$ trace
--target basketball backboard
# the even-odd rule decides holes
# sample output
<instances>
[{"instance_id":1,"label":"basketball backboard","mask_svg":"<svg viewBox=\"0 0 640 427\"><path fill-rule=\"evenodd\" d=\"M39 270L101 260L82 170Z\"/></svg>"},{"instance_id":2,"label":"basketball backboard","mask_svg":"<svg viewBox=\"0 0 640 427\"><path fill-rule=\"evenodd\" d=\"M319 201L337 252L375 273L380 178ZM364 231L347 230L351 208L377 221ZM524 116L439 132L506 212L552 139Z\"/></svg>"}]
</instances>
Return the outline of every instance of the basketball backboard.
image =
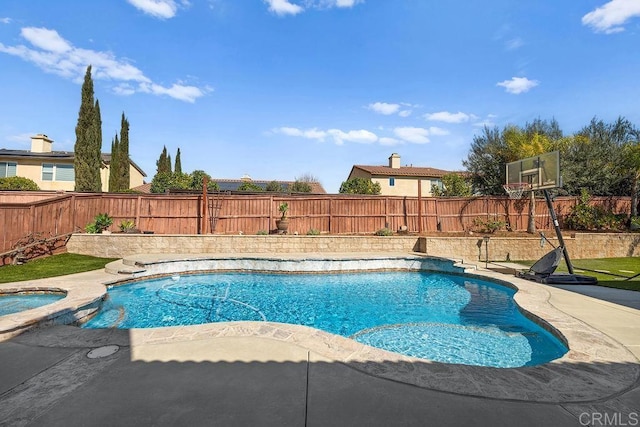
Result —
<instances>
[{"instance_id":1,"label":"basketball backboard","mask_svg":"<svg viewBox=\"0 0 640 427\"><path fill-rule=\"evenodd\" d=\"M538 190L556 188L561 186L559 151L555 151L511 162L506 165L506 184L529 184L531 190Z\"/></svg>"}]
</instances>

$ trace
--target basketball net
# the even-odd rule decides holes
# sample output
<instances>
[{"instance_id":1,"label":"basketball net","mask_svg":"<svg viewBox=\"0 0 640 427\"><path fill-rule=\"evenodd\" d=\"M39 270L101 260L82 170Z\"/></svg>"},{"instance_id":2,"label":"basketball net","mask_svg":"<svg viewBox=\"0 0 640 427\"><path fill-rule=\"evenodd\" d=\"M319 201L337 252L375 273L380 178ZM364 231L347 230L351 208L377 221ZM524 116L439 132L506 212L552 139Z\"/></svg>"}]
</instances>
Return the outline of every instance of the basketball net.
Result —
<instances>
[{"instance_id":1,"label":"basketball net","mask_svg":"<svg viewBox=\"0 0 640 427\"><path fill-rule=\"evenodd\" d=\"M525 191L528 191L531 187L531 185L527 183L512 183L503 185L503 187L511 199L521 199Z\"/></svg>"}]
</instances>

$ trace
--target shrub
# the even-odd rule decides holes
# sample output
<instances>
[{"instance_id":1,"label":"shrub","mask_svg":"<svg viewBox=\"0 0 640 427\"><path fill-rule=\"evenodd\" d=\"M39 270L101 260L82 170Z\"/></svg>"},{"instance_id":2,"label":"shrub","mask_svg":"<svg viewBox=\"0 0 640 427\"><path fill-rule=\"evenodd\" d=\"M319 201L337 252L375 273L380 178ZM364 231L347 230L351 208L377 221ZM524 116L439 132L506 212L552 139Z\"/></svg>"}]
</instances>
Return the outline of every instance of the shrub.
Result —
<instances>
[{"instance_id":1,"label":"shrub","mask_svg":"<svg viewBox=\"0 0 640 427\"><path fill-rule=\"evenodd\" d=\"M364 194L379 195L381 191L381 185L377 182L373 182L369 179L361 177L357 177L346 180L342 183L339 192L342 194Z\"/></svg>"},{"instance_id":2,"label":"shrub","mask_svg":"<svg viewBox=\"0 0 640 427\"><path fill-rule=\"evenodd\" d=\"M393 231L388 228L384 228L377 230L375 233L376 236L391 236L394 234Z\"/></svg>"},{"instance_id":3,"label":"shrub","mask_svg":"<svg viewBox=\"0 0 640 427\"><path fill-rule=\"evenodd\" d=\"M100 233L107 229L113 224L113 219L106 213L102 214L98 214L94 217L94 221L85 227L85 231L88 233Z\"/></svg>"},{"instance_id":4,"label":"shrub","mask_svg":"<svg viewBox=\"0 0 640 427\"><path fill-rule=\"evenodd\" d=\"M267 230L258 230L256 233L256 235L267 235L269 234Z\"/></svg>"},{"instance_id":5,"label":"shrub","mask_svg":"<svg viewBox=\"0 0 640 427\"><path fill-rule=\"evenodd\" d=\"M292 192L310 193L312 191L312 187L309 183L297 180L289 187L289 191Z\"/></svg>"},{"instance_id":6,"label":"shrub","mask_svg":"<svg viewBox=\"0 0 640 427\"><path fill-rule=\"evenodd\" d=\"M630 217L630 224L629 226L630 230L635 231L636 231L640 230L640 216Z\"/></svg>"},{"instance_id":7,"label":"shrub","mask_svg":"<svg viewBox=\"0 0 640 427\"><path fill-rule=\"evenodd\" d=\"M135 222L132 220L122 220L119 226L120 231L126 233L126 232L130 232L135 229Z\"/></svg>"},{"instance_id":8,"label":"shrub","mask_svg":"<svg viewBox=\"0 0 640 427\"><path fill-rule=\"evenodd\" d=\"M278 182L274 180L274 181L269 182L266 186L265 190L268 192L283 192L283 188L281 184Z\"/></svg>"},{"instance_id":9,"label":"shrub","mask_svg":"<svg viewBox=\"0 0 640 427\"><path fill-rule=\"evenodd\" d=\"M8 190L31 191L36 191L41 189L38 186L33 180L23 177L14 176L12 177L0 178L0 190Z\"/></svg>"},{"instance_id":10,"label":"shrub","mask_svg":"<svg viewBox=\"0 0 640 427\"><path fill-rule=\"evenodd\" d=\"M496 218L492 219L485 219L478 217L473 220L474 231L485 233L494 233L499 230L506 226L506 222Z\"/></svg>"},{"instance_id":11,"label":"shrub","mask_svg":"<svg viewBox=\"0 0 640 427\"><path fill-rule=\"evenodd\" d=\"M317 229L311 228L313 229L309 229L306 234L309 235L319 235L321 234L319 230Z\"/></svg>"},{"instance_id":12,"label":"shrub","mask_svg":"<svg viewBox=\"0 0 640 427\"><path fill-rule=\"evenodd\" d=\"M582 189L577 204L571 208L570 212L566 218L566 223L569 228L575 230L618 230L624 228L624 223L626 219L626 215L614 214L612 210L599 205L590 205L591 197L587 190Z\"/></svg>"},{"instance_id":13,"label":"shrub","mask_svg":"<svg viewBox=\"0 0 640 427\"><path fill-rule=\"evenodd\" d=\"M238 185L237 191L244 192L263 192L264 190L262 187L252 182L244 181L239 187Z\"/></svg>"}]
</instances>

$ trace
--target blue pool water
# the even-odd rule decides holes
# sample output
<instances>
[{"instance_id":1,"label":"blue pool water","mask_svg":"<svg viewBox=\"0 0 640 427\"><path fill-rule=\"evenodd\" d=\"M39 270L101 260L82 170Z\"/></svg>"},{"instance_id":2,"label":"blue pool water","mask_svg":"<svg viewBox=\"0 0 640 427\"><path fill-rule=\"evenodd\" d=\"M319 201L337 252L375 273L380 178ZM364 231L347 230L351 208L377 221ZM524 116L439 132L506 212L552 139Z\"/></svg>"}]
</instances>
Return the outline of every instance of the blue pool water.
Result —
<instances>
[{"instance_id":1,"label":"blue pool water","mask_svg":"<svg viewBox=\"0 0 640 427\"><path fill-rule=\"evenodd\" d=\"M57 301L64 298L65 294L43 293L19 293L17 294L0 294L0 316L11 314L43 306Z\"/></svg>"},{"instance_id":2,"label":"blue pool water","mask_svg":"<svg viewBox=\"0 0 640 427\"><path fill-rule=\"evenodd\" d=\"M567 351L566 347L548 332L521 314L512 298L515 291L490 282L460 276L422 272L386 272L381 273L285 275L237 273L177 276L143 281L111 288L99 314L83 326L90 328L142 328L244 320L281 322L308 326L355 339L361 343L412 356L451 363L503 367L537 365L560 357Z\"/></svg>"}]
</instances>

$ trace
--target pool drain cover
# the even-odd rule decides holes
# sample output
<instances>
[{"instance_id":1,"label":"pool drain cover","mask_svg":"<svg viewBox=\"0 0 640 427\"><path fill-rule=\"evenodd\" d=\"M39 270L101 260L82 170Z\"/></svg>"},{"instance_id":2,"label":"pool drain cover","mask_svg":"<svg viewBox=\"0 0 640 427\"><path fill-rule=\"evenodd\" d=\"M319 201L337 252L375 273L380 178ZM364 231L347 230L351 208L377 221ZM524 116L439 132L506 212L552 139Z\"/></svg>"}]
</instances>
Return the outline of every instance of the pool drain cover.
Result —
<instances>
[{"instance_id":1,"label":"pool drain cover","mask_svg":"<svg viewBox=\"0 0 640 427\"><path fill-rule=\"evenodd\" d=\"M115 345L108 345L93 349L87 353L87 357L91 359L103 358L110 356L114 354L119 350L119 346Z\"/></svg>"}]
</instances>

